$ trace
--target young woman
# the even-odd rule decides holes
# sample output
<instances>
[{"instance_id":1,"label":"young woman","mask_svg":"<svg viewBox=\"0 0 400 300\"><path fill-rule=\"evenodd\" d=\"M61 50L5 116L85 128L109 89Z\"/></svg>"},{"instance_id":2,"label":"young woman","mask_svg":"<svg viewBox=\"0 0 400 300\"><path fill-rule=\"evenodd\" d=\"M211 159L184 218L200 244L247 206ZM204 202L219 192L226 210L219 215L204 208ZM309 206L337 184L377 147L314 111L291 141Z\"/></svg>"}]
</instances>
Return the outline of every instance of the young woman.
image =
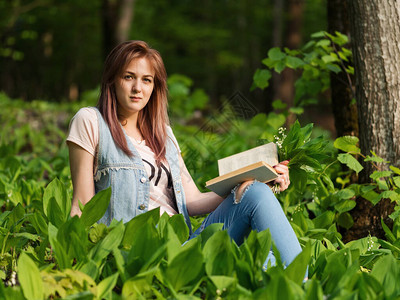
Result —
<instances>
[{"instance_id":1,"label":"young woman","mask_svg":"<svg viewBox=\"0 0 400 300\"><path fill-rule=\"evenodd\" d=\"M115 47L106 59L101 86L101 94L96 108L82 108L71 121L69 134L67 141L69 148L71 172L73 186L72 215L81 215L78 203L86 204L97 192L111 186L112 192L109 207L100 222L109 224L113 218L126 222L137 215L157 207L170 215L182 213L190 230L190 238L197 236L205 227L213 223L223 223L230 236L240 245L251 229L261 231L268 228L284 262L288 265L301 251L301 247L279 203L268 186L259 182L246 182L235 188L225 199L212 192L201 193L196 186L183 161L178 144L170 127L167 114L167 97L166 72L160 54L142 41L127 41ZM290 185L287 160L275 166L275 170L280 174L275 183L279 184L281 192ZM189 216L210 213L196 232L192 233ZM271 253L268 259L273 259Z\"/></svg>"}]
</instances>

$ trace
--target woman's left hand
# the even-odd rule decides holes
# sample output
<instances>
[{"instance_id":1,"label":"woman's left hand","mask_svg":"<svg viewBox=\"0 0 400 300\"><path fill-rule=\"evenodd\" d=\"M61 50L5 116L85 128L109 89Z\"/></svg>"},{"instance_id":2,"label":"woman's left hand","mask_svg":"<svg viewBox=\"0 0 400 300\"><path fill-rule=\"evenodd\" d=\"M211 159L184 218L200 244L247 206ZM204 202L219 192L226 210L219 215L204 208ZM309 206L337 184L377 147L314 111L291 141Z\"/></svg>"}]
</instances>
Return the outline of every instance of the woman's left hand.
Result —
<instances>
[{"instance_id":1,"label":"woman's left hand","mask_svg":"<svg viewBox=\"0 0 400 300\"><path fill-rule=\"evenodd\" d=\"M274 166L273 167L275 170L279 175L279 176L274 182L274 184L279 184L279 188L280 192L281 192L287 189L290 184L289 171L288 165L289 161L290 160L285 160Z\"/></svg>"}]
</instances>

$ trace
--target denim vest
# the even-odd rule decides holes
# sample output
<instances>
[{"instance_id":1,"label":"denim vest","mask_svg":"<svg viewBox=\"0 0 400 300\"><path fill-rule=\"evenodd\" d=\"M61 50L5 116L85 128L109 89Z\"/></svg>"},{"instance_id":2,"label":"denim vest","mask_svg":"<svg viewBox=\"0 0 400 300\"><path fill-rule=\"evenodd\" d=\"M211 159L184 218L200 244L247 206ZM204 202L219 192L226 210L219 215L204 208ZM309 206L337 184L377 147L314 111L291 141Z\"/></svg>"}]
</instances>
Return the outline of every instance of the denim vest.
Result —
<instances>
[{"instance_id":1,"label":"denim vest","mask_svg":"<svg viewBox=\"0 0 400 300\"><path fill-rule=\"evenodd\" d=\"M108 126L104 120L100 112L95 108L98 117L99 131L99 138L97 158L97 171L94 178L96 193L110 186L111 186L111 199L107 210L105 214L98 222L109 225L112 219L121 220L127 222L138 215L148 211L150 191L150 182L140 155L124 131L125 137L133 156L129 157L115 144ZM177 147L173 141L173 137L169 136L166 143L166 159L170 168L173 184L174 192L179 213L183 214L186 223L189 228L190 234L192 233L190 220L186 206L186 202L180 175L179 158L179 153Z\"/></svg>"}]
</instances>

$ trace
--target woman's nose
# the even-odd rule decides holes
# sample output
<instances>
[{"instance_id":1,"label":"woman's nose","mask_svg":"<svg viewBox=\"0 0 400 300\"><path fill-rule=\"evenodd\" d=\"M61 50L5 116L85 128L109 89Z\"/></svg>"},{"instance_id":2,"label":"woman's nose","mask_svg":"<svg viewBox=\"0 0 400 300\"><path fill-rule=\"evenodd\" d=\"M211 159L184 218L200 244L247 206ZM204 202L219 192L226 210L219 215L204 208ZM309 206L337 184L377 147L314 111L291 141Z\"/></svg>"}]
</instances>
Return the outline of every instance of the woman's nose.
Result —
<instances>
[{"instance_id":1,"label":"woman's nose","mask_svg":"<svg viewBox=\"0 0 400 300\"><path fill-rule=\"evenodd\" d=\"M132 84L132 90L135 92L140 92L141 90L140 80L134 80L134 82Z\"/></svg>"}]
</instances>

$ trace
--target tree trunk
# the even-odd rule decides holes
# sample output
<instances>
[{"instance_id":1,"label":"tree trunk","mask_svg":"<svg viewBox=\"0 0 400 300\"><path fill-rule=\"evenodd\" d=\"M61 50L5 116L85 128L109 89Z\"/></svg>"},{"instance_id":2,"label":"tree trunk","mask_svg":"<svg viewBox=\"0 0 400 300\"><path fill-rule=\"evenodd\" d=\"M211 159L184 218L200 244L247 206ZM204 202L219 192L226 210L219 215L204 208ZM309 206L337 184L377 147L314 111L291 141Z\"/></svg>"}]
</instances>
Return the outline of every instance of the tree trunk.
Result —
<instances>
[{"instance_id":1,"label":"tree trunk","mask_svg":"<svg viewBox=\"0 0 400 300\"><path fill-rule=\"evenodd\" d=\"M128 39L132 20L133 20L134 4L134 0L102 0L102 7L101 11L103 27L103 43L104 57L106 57L111 50L118 44Z\"/></svg>"},{"instance_id":2,"label":"tree trunk","mask_svg":"<svg viewBox=\"0 0 400 300\"><path fill-rule=\"evenodd\" d=\"M355 65L357 107L359 115L359 130L361 152L369 155L371 150L396 166L400 166L400 49L399 45L400 35L400 2L395 0L379 0L375 1L365 0L354 0L348 2L351 13L351 27L353 42L353 53ZM372 166L368 163L360 176L361 182L369 182L369 176L373 171Z\"/></svg>"},{"instance_id":3,"label":"tree trunk","mask_svg":"<svg viewBox=\"0 0 400 300\"><path fill-rule=\"evenodd\" d=\"M331 93L332 109L334 116L336 132L336 136L343 136L347 135L358 136L358 127L357 108L355 103L352 104L352 100L354 96L353 89L354 77L348 74L343 71L338 74L331 72L330 81L331 79ZM350 35L350 24L349 24L347 3L342 0L328 0L327 4L328 20L328 32L333 34L337 31L348 36Z\"/></svg>"},{"instance_id":4,"label":"tree trunk","mask_svg":"<svg viewBox=\"0 0 400 300\"><path fill-rule=\"evenodd\" d=\"M301 32L303 20L304 4L304 0L289 0L287 4L288 6L288 18L289 18L287 27L285 40L286 40L285 46L291 49L299 49L302 41L302 36ZM295 90L295 82L297 78L296 70L291 69L287 68L283 70L278 79L274 78L274 80L278 80L278 84L274 82L274 87L278 86L278 90L275 90L275 95L274 99L279 99L286 103L287 103L288 107L292 107L294 102ZM294 122L293 116L289 116L288 121L289 124ZM279 2L275 5L278 5L277 9L279 9ZM278 43L280 41L277 39Z\"/></svg>"},{"instance_id":5,"label":"tree trunk","mask_svg":"<svg viewBox=\"0 0 400 300\"><path fill-rule=\"evenodd\" d=\"M398 43L400 39L400 2L395 0L353 0L347 2L349 7L353 54L355 67L357 108L358 112L360 145L362 153L369 154L371 150L396 166L400 166L400 49ZM346 240L358 238L371 234L382 238L383 233L379 222L382 217L385 222L389 221L388 215L393 209L394 203L390 203L390 199L382 199L374 208L370 202L363 199L358 199L356 208L351 212L354 219L354 225L344 238ZM359 182L366 183L370 181L369 175L374 171L370 164L364 164L365 169L360 173ZM379 166L383 169L388 167L384 165Z\"/></svg>"}]
</instances>

